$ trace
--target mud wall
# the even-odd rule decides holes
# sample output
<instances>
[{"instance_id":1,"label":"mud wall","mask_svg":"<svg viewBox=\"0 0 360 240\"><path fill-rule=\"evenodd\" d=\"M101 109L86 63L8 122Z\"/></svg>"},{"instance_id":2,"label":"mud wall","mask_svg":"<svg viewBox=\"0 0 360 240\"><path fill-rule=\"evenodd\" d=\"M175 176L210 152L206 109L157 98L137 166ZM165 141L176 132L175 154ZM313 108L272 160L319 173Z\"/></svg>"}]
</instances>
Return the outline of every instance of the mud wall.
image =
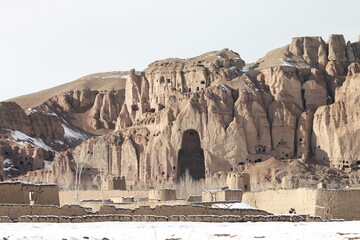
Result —
<instances>
[{"instance_id":1,"label":"mud wall","mask_svg":"<svg viewBox=\"0 0 360 240\"><path fill-rule=\"evenodd\" d=\"M112 190L108 191L103 191L103 193L104 199L117 198L121 198L125 196L125 197L134 196L135 200L136 200L142 197L148 196L148 191L141 191L121 190ZM93 191L79 191L79 200L94 199L100 199L102 198L101 193L101 191L97 191L95 190ZM74 200L75 191L61 191L59 192L60 200L60 204L63 204L72 203Z\"/></svg>"},{"instance_id":2,"label":"mud wall","mask_svg":"<svg viewBox=\"0 0 360 240\"><path fill-rule=\"evenodd\" d=\"M317 190L305 189L295 189L291 190L270 190L258 192L244 192L242 200L243 202L260 209L276 214L288 214L290 209L293 208L295 209L297 214L307 214L314 215L317 197Z\"/></svg>"},{"instance_id":3,"label":"mud wall","mask_svg":"<svg viewBox=\"0 0 360 240\"><path fill-rule=\"evenodd\" d=\"M241 202L243 193L242 190L237 190L233 189L235 190L213 190L203 191L202 196L202 201L204 202L208 202L227 201L237 201Z\"/></svg>"},{"instance_id":4,"label":"mud wall","mask_svg":"<svg viewBox=\"0 0 360 240\"><path fill-rule=\"evenodd\" d=\"M322 221L322 219L318 217L314 217L294 215L284 215L254 216L237 216L233 215L223 216L214 216L192 215L187 216L181 215L172 215L168 217L160 216L153 216L145 215L141 216L119 215L88 215L86 216L67 217L65 216L58 217L56 216L22 216L17 220L20 222L49 222L62 223L91 222L114 221L135 221L139 222L160 221L180 221L203 222L245 222L249 221L256 222L272 222L276 221L289 222L300 222L305 221L309 222ZM7 221L6 217L4 220Z\"/></svg>"},{"instance_id":5,"label":"mud wall","mask_svg":"<svg viewBox=\"0 0 360 240\"><path fill-rule=\"evenodd\" d=\"M0 198L0 203L4 203L23 204L28 204L30 203L29 196L29 192L27 191L23 191L25 190L21 184L0 184L0 193L1 191Z\"/></svg>"},{"instance_id":6,"label":"mud wall","mask_svg":"<svg viewBox=\"0 0 360 240\"><path fill-rule=\"evenodd\" d=\"M31 184L19 182L4 182L0 184L0 192L3 194L0 194L0 203L19 204L28 204L32 203L37 204L44 204L59 205L59 195L58 186L54 184L45 185L35 184Z\"/></svg>"},{"instance_id":7,"label":"mud wall","mask_svg":"<svg viewBox=\"0 0 360 240\"><path fill-rule=\"evenodd\" d=\"M94 213L87 209L80 206L72 205L66 205L62 207L51 205L38 205L16 204L0 204L0 216L7 216L11 219L16 219L21 216L28 215L42 215L65 216L75 216L88 215Z\"/></svg>"},{"instance_id":8,"label":"mud wall","mask_svg":"<svg viewBox=\"0 0 360 240\"><path fill-rule=\"evenodd\" d=\"M360 190L320 190L317 192L316 207L315 214L324 218L328 218L350 220L360 220L360 210L359 206L360 202Z\"/></svg>"},{"instance_id":9,"label":"mud wall","mask_svg":"<svg viewBox=\"0 0 360 240\"><path fill-rule=\"evenodd\" d=\"M103 191L103 199L110 199L115 202L122 202L122 197L134 197L134 200L137 201L141 198L145 197L149 199L166 200L176 200L176 192L172 189L163 189L161 190L144 190L140 191L132 190L115 190ZM79 191L79 201L83 200L96 199L102 199L101 191L97 191ZM60 204L65 204L74 202L75 191L59 191L60 200Z\"/></svg>"},{"instance_id":10,"label":"mud wall","mask_svg":"<svg viewBox=\"0 0 360 240\"><path fill-rule=\"evenodd\" d=\"M171 206L178 205L189 205L189 202L181 200L172 200L174 201L168 200L170 201L147 201L143 202L139 201L140 202L126 203L115 203L111 202L107 203L107 204L115 206L117 208L122 208L133 209L138 208L143 206L147 206L153 208L154 208L160 205L173 205ZM98 200L99 201L84 201L79 204L84 207L89 207L93 209L93 211L99 211L101 206L104 205L102 201Z\"/></svg>"},{"instance_id":11,"label":"mud wall","mask_svg":"<svg viewBox=\"0 0 360 240\"><path fill-rule=\"evenodd\" d=\"M245 192L243 195L243 202L274 214L287 214L291 208L295 209L297 214L308 214L321 217L324 219L360 220L360 210L359 206L360 198L360 190L329 190L321 189L317 190L307 189L293 189L291 190L270 190L259 192Z\"/></svg>"},{"instance_id":12,"label":"mud wall","mask_svg":"<svg viewBox=\"0 0 360 240\"><path fill-rule=\"evenodd\" d=\"M162 205L155 208L151 208L148 206L142 206L138 208L134 209L117 208L114 206L109 205L105 205L100 208L99 214L114 214L137 215L148 215L165 216L167 217L173 215L219 215L217 216L226 215L237 215L241 216L250 215L269 215L269 213L265 211L257 209L231 209L211 208L202 206L186 205Z\"/></svg>"}]
</instances>

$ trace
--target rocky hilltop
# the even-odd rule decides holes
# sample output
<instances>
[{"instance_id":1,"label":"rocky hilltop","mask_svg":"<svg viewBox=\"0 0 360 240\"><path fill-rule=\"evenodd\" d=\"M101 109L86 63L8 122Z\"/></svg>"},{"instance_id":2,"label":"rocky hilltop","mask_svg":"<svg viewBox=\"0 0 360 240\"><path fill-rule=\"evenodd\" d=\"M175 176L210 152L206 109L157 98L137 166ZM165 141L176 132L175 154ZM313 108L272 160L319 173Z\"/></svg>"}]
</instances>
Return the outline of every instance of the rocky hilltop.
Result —
<instances>
[{"instance_id":1,"label":"rocky hilltop","mask_svg":"<svg viewBox=\"0 0 360 240\"><path fill-rule=\"evenodd\" d=\"M232 171L251 171L260 185L267 181L280 184L284 176L297 174L293 169L299 169L299 178L322 180L315 176L321 173L323 178L331 182L350 185L357 181L350 181L353 176L356 180L360 162L360 123L358 119L360 112L359 102L360 60L360 42L346 42L342 35L331 35L326 43L321 37L294 37L289 45L272 51L254 63L246 64L237 53L227 49L211 52L189 59L171 58L154 62L141 72L134 71L93 74L56 88L16 98L0 103L1 154L4 165L3 177L16 177L32 181L49 182L58 182L64 186L72 186L79 163L84 162L83 182L94 187L105 181L108 188L113 188L119 180L125 181L128 186L143 184L153 185L175 182L187 174L197 180ZM258 175L265 170L256 166L269 159L267 166L268 172ZM280 173L269 170L274 164L284 170Z\"/></svg>"}]
</instances>

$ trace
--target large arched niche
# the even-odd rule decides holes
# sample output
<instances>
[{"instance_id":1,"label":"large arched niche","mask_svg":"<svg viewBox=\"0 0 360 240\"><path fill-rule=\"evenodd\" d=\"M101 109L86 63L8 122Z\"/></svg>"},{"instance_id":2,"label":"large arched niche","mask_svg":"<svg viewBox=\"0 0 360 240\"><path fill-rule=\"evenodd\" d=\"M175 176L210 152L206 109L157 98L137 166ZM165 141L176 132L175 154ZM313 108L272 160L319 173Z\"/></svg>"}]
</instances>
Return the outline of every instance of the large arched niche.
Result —
<instances>
[{"instance_id":1,"label":"large arched niche","mask_svg":"<svg viewBox=\"0 0 360 240\"><path fill-rule=\"evenodd\" d=\"M199 134L196 130L190 129L184 132L182 137L181 148L178 153L177 179L179 180L184 177L187 170L189 174L194 180L199 180L205 177L205 167L204 152L201 146L200 138Z\"/></svg>"}]
</instances>

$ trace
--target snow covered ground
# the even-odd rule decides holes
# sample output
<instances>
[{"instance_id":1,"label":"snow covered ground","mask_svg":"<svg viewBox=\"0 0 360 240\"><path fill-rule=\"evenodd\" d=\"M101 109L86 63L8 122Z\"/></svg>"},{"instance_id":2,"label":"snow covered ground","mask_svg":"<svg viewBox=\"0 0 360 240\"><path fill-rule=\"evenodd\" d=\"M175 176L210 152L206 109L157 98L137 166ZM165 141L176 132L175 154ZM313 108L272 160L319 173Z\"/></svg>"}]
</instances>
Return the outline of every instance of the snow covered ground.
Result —
<instances>
[{"instance_id":1,"label":"snow covered ground","mask_svg":"<svg viewBox=\"0 0 360 240\"><path fill-rule=\"evenodd\" d=\"M65 239L69 240L88 239L93 240L107 238L111 240L119 239L128 240L164 240L168 239L195 240L207 240L211 239L222 240L242 239L287 240L291 240L295 239L302 240L337 239L360 239L360 221L352 222L291 223L288 222L234 223L206 223L184 222L111 222L89 223L0 223L0 239L16 240L25 239L30 240L35 239L58 240Z\"/></svg>"}]
</instances>

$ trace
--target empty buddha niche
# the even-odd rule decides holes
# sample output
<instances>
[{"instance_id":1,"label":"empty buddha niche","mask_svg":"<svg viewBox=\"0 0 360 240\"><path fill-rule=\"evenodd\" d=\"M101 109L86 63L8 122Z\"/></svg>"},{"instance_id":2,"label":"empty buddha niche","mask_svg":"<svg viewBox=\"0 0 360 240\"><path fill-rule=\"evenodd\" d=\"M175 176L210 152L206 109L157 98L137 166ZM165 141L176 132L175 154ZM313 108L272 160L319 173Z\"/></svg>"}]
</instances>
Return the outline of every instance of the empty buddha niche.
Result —
<instances>
[{"instance_id":1,"label":"empty buddha niche","mask_svg":"<svg viewBox=\"0 0 360 240\"><path fill-rule=\"evenodd\" d=\"M178 154L178 166L177 179L179 180L184 177L186 172L188 172L190 176L195 180L199 180L205 177L205 171L204 152L201 146L200 138L198 133L196 130L190 129L191 130L186 130L183 134L181 148Z\"/></svg>"}]
</instances>

